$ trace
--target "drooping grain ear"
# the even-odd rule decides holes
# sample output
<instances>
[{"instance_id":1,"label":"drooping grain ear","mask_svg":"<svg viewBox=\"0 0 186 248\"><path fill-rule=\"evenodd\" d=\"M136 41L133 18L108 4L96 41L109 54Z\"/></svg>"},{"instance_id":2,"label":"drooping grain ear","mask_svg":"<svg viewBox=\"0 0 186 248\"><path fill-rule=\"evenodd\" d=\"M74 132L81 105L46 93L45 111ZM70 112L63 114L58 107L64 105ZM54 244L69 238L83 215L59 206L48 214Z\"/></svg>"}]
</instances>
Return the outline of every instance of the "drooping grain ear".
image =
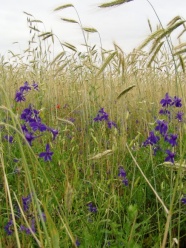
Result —
<instances>
[{"instance_id":1,"label":"drooping grain ear","mask_svg":"<svg viewBox=\"0 0 186 248\"><path fill-rule=\"evenodd\" d=\"M124 90L118 95L117 100L118 100L124 95L128 92L133 88L137 86L135 85L131 85L133 86L130 86Z\"/></svg>"},{"instance_id":2,"label":"drooping grain ear","mask_svg":"<svg viewBox=\"0 0 186 248\"><path fill-rule=\"evenodd\" d=\"M115 0L117 1L113 1L108 3L104 3L98 6L98 7L103 8L105 8L117 6L122 4L127 3L131 1L134 1L132 0Z\"/></svg>"},{"instance_id":3,"label":"drooping grain ear","mask_svg":"<svg viewBox=\"0 0 186 248\"><path fill-rule=\"evenodd\" d=\"M61 6L60 6L54 9L54 11L58 11L66 8L73 7L75 7L71 4L66 4Z\"/></svg>"}]
</instances>

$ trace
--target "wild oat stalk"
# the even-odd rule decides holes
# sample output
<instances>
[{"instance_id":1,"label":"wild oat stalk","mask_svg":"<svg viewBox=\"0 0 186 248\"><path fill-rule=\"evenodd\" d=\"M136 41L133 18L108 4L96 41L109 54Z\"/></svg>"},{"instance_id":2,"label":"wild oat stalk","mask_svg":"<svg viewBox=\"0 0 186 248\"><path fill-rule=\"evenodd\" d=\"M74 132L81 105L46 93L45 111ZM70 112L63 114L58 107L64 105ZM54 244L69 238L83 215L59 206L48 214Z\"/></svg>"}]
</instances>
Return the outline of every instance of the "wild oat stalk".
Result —
<instances>
[{"instance_id":1,"label":"wild oat stalk","mask_svg":"<svg viewBox=\"0 0 186 248\"><path fill-rule=\"evenodd\" d=\"M133 0L115 0L117 1L113 1L109 3L105 3L98 6L98 7L103 8L112 7L117 6L122 4L127 3Z\"/></svg>"}]
</instances>

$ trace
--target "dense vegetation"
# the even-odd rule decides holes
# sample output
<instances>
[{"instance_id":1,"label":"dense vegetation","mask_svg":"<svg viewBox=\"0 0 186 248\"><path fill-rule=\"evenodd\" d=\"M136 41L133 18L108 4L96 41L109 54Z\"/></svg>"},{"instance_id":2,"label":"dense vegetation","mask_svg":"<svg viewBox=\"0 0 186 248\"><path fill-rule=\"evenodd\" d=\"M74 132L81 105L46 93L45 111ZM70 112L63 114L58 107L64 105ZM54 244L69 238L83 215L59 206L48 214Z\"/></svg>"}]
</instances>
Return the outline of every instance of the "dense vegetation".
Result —
<instances>
[{"instance_id":1,"label":"dense vegetation","mask_svg":"<svg viewBox=\"0 0 186 248\"><path fill-rule=\"evenodd\" d=\"M35 19L30 13L26 13L30 33L29 47L21 54L14 54L11 50L11 59L1 57L0 70L0 140L0 171L1 175L0 210L0 247L87 247L126 247L130 248L173 247L186 247L186 196L185 183L186 160L185 87L185 43L181 41L179 46L175 46L171 40L171 34L179 29L178 37L180 40L186 29L184 20L177 15L164 29L161 25L153 32L149 21L151 34L140 46L127 55L114 43L112 51L106 51L101 45L91 47L88 43L87 34L98 33L94 28L83 27L77 12L78 21L64 18L66 22L79 24L85 41L86 52L78 52L74 45L62 42L51 32L42 32L42 21ZM52 51L55 41L61 44L61 52L53 58ZM71 3L55 8L55 11L62 11L66 8L75 8ZM125 3L130 1L116 1L101 7L108 7Z\"/></svg>"}]
</instances>

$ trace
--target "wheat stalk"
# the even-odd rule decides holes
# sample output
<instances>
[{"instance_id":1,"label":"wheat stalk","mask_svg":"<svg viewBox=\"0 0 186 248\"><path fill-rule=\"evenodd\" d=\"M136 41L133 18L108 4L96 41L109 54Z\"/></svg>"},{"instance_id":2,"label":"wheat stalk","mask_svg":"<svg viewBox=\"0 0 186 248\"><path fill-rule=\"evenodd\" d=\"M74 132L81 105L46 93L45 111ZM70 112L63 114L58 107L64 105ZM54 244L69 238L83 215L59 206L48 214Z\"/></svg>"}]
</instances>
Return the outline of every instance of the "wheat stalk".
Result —
<instances>
[{"instance_id":1,"label":"wheat stalk","mask_svg":"<svg viewBox=\"0 0 186 248\"><path fill-rule=\"evenodd\" d=\"M75 23L79 23L75 20L66 18L62 18L60 19L66 22Z\"/></svg>"},{"instance_id":2,"label":"wheat stalk","mask_svg":"<svg viewBox=\"0 0 186 248\"><path fill-rule=\"evenodd\" d=\"M54 9L54 11L58 11L66 8L73 7L75 7L71 4L66 4L61 6L60 6Z\"/></svg>"},{"instance_id":3,"label":"wheat stalk","mask_svg":"<svg viewBox=\"0 0 186 248\"><path fill-rule=\"evenodd\" d=\"M128 2L132 1L134 0L118 0L114 1L107 3L102 4L97 7L104 8L111 7L120 5Z\"/></svg>"}]
</instances>

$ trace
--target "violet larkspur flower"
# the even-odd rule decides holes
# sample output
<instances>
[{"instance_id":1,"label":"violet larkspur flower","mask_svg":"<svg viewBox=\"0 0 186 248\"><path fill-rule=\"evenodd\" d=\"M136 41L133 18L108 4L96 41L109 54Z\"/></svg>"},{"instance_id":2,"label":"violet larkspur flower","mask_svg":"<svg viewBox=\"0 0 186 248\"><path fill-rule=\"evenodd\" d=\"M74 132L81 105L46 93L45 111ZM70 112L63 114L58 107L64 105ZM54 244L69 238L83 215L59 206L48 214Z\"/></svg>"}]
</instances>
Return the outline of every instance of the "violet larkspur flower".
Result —
<instances>
[{"instance_id":1,"label":"violet larkspur flower","mask_svg":"<svg viewBox=\"0 0 186 248\"><path fill-rule=\"evenodd\" d=\"M95 205L91 202L86 205L90 208L88 210L93 213L97 213L97 209Z\"/></svg>"},{"instance_id":2,"label":"violet larkspur flower","mask_svg":"<svg viewBox=\"0 0 186 248\"><path fill-rule=\"evenodd\" d=\"M54 141L59 133L58 130L52 129L53 128L48 128L48 130L52 133L53 137L53 139Z\"/></svg>"},{"instance_id":3,"label":"violet larkspur flower","mask_svg":"<svg viewBox=\"0 0 186 248\"><path fill-rule=\"evenodd\" d=\"M36 137L32 134L34 133L28 132L24 132L25 137L30 146L32 146L32 142Z\"/></svg>"},{"instance_id":4,"label":"violet larkspur flower","mask_svg":"<svg viewBox=\"0 0 186 248\"><path fill-rule=\"evenodd\" d=\"M167 155L168 155L165 159L166 163L167 162L175 163L174 162L175 153L171 152L170 150L166 150Z\"/></svg>"},{"instance_id":5,"label":"violet larkspur flower","mask_svg":"<svg viewBox=\"0 0 186 248\"><path fill-rule=\"evenodd\" d=\"M75 243L78 248L80 245L80 243L78 239L76 239Z\"/></svg>"},{"instance_id":6,"label":"violet larkspur flower","mask_svg":"<svg viewBox=\"0 0 186 248\"><path fill-rule=\"evenodd\" d=\"M170 116L170 111L166 109L161 109L159 112L159 114L164 115Z\"/></svg>"},{"instance_id":7,"label":"violet larkspur flower","mask_svg":"<svg viewBox=\"0 0 186 248\"><path fill-rule=\"evenodd\" d=\"M170 145L171 143L172 147L176 146L177 144L177 137L179 137L175 134L169 134L165 136L165 141L167 141Z\"/></svg>"},{"instance_id":8,"label":"violet larkspur flower","mask_svg":"<svg viewBox=\"0 0 186 248\"><path fill-rule=\"evenodd\" d=\"M10 228L13 226L13 220L10 220L4 227L4 229L7 234L7 235L11 235L13 232L14 231Z\"/></svg>"},{"instance_id":9,"label":"violet larkspur flower","mask_svg":"<svg viewBox=\"0 0 186 248\"><path fill-rule=\"evenodd\" d=\"M161 105L162 103L162 107L167 107L172 105L172 99L168 94L167 92L165 95L165 99L164 97L160 102Z\"/></svg>"},{"instance_id":10,"label":"violet larkspur flower","mask_svg":"<svg viewBox=\"0 0 186 248\"><path fill-rule=\"evenodd\" d=\"M104 108L101 108L98 113L96 117L95 116L94 121L109 121L108 116L109 118L108 114L104 111Z\"/></svg>"},{"instance_id":11,"label":"violet larkspur flower","mask_svg":"<svg viewBox=\"0 0 186 248\"><path fill-rule=\"evenodd\" d=\"M33 90L38 90L38 84L34 82L32 85L32 87L35 89Z\"/></svg>"},{"instance_id":12,"label":"violet larkspur flower","mask_svg":"<svg viewBox=\"0 0 186 248\"><path fill-rule=\"evenodd\" d=\"M23 210L26 212L27 211L28 211L30 203L31 203L31 195L26 196L28 197L22 197Z\"/></svg>"},{"instance_id":13,"label":"violet larkspur flower","mask_svg":"<svg viewBox=\"0 0 186 248\"><path fill-rule=\"evenodd\" d=\"M20 87L20 92L24 92L25 91L26 92L32 89L30 88L32 87L30 87L28 82L26 81L23 86Z\"/></svg>"},{"instance_id":14,"label":"violet larkspur flower","mask_svg":"<svg viewBox=\"0 0 186 248\"><path fill-rule=\"evenodd\" d=\"M166 122L163 120L157 120L157 124L158 124L155 128L156 131L159 131L162 136L166 136L164 135L166 134L168 129L168 125L167 122Z\"/></svg>"},{"instance_id":15,"label":"violet larkspur flower","mask_svg":"<svg viewBox=\"0 0 186 248\"><path fill-rule=\"evenodd\" d=\"M123 167L121 166L120 165L119 170L118 177L124 177L122 178L126 177L126 173Z\"/></svg>"},{"instance_id":16,"label":"violet larkspur flower","mask_svg":"<svg viewBox=\"0 0 186 248\"><path fill-rule=\"evenodd\" d=\"M32 122L30 122L30 126L34 132L38 130L42 132L46 131L47 130L47 126L44 124L40 122L34 121Z\"/></svg>"},{"instance_id":17,"label":"violet larkspur flower","mask_svg":"<svg viewBox=\"0 0 186 248\"><path fill-rule=\"evenodd\" d=\"M20 231L25 232L27 234L31 234L32 232L36 233L35 220L36 219L32 219L31 221L31 225L30 228L25 227L27 226L21 225L20 227Z\"/></svg>"},{"instance_id":18,"label":"violet larkspur flower","mask_svg":"<svg viewBox=\"0 0 186 248\"><path fill-rule=\"evenodd\" d=\"M51 161L53 153L53 152L50 151L50 147L48 143L46 146L46 152L41 152L39 155L40 158L44 158L44 161Z\"/></svg>"},{"instance_id":19,"label":"violet larkspur flower","mask_svg":"<svg viewBox=\"0 0 186 248\"><path fill-rule=\"evenodd\" d=\"M159 136L156 136L152 130L149 134L149 137L147 139L143 144L143 146L151 145L156 144L158 144L156 143L160 140Z\"/></svg>"},{"instance_id":20,"label":"violet larkspur flower","mask_svg":"<svg viewBox=\"0 0 186 248\"><path fill-rule=\"evenodd\" d=\"M25 101L26 100L23 94L23 92L17 91L15 97L15 101L18 102Z\"/></svg>"},{"instance_id":21,"label":"violet larkspur flower","mask_svg":"<svg viewBox=\"0 0 186 248\"><path fill-rule=\"evenodd\" d=\"M117 127L116 123L112 122L113 121L109 121L107 122L108 128L112 129L110 128L114 127L117 128Z\"/></svg>"},{"instance_id":22,"label":"violet larkspur flower","mask_svg":"<svg viewBox=\"0 0 186 248\"><path fill-rule=\"evenodd\" d=\"M13 136L7 135L5 135L4 138L5 139L10 143L13 143Z\"/></svg>"},{"instance_id":23,"label":"violet larkspur flower","mask_svg":"<svg viewBox=\"0 0 186 248\"><path fill-rule=\"evenodd\" d=\"M179 119L178 120L180 123L183 119L183 117L184 113L179 111L178 112L176 115L175 119Z\"/></svg>"},{"instance_id":24,"label":"violet larkspur flower","mask_svg":"<svg viewBox=\"0 0 186 248\"><path fill-rule=\"evenodd\" d=\"M118 177L119 177L122 179L122 183L126 186L128 186L128 178L127 180L126 175L127 177L126 172L122 166L120 166L119 169Z\"/></svg>"},{"instance_id":25,"label":"violet larkspur flower","mask_svg":"<svg viewBox=\"0 0 186 248\"><path fill-rule=\"evenodd\" d=\"M181 201L185 206L186 204L186 195L184 195L181 200Z\"/></svg>"},{"instance_id":26,"label":"violet larkspur flower","mask_svg":"<svg viewBox=\"0 0 186 248\"><path fill-rule=\"evenodd\" d=\"M176 96L175 96L173 100L172 106L173 105L175 105L175 107L181 107L182 106L181 99Z\"/></svg>"},{"instance_id":27,"label":"violet larkspur flower","mask_svg":"<svg viewBox=\"0 0 186 248\"><path fill-rule=\"evenodd\" d=\"M41 120L39 116L39 111L36 110L36 108L35 110L31 104L30 103L29 107L24 109L21 114L20 119L24 120L26 122L40 122Z\"/></svg>"}]
</instances>

